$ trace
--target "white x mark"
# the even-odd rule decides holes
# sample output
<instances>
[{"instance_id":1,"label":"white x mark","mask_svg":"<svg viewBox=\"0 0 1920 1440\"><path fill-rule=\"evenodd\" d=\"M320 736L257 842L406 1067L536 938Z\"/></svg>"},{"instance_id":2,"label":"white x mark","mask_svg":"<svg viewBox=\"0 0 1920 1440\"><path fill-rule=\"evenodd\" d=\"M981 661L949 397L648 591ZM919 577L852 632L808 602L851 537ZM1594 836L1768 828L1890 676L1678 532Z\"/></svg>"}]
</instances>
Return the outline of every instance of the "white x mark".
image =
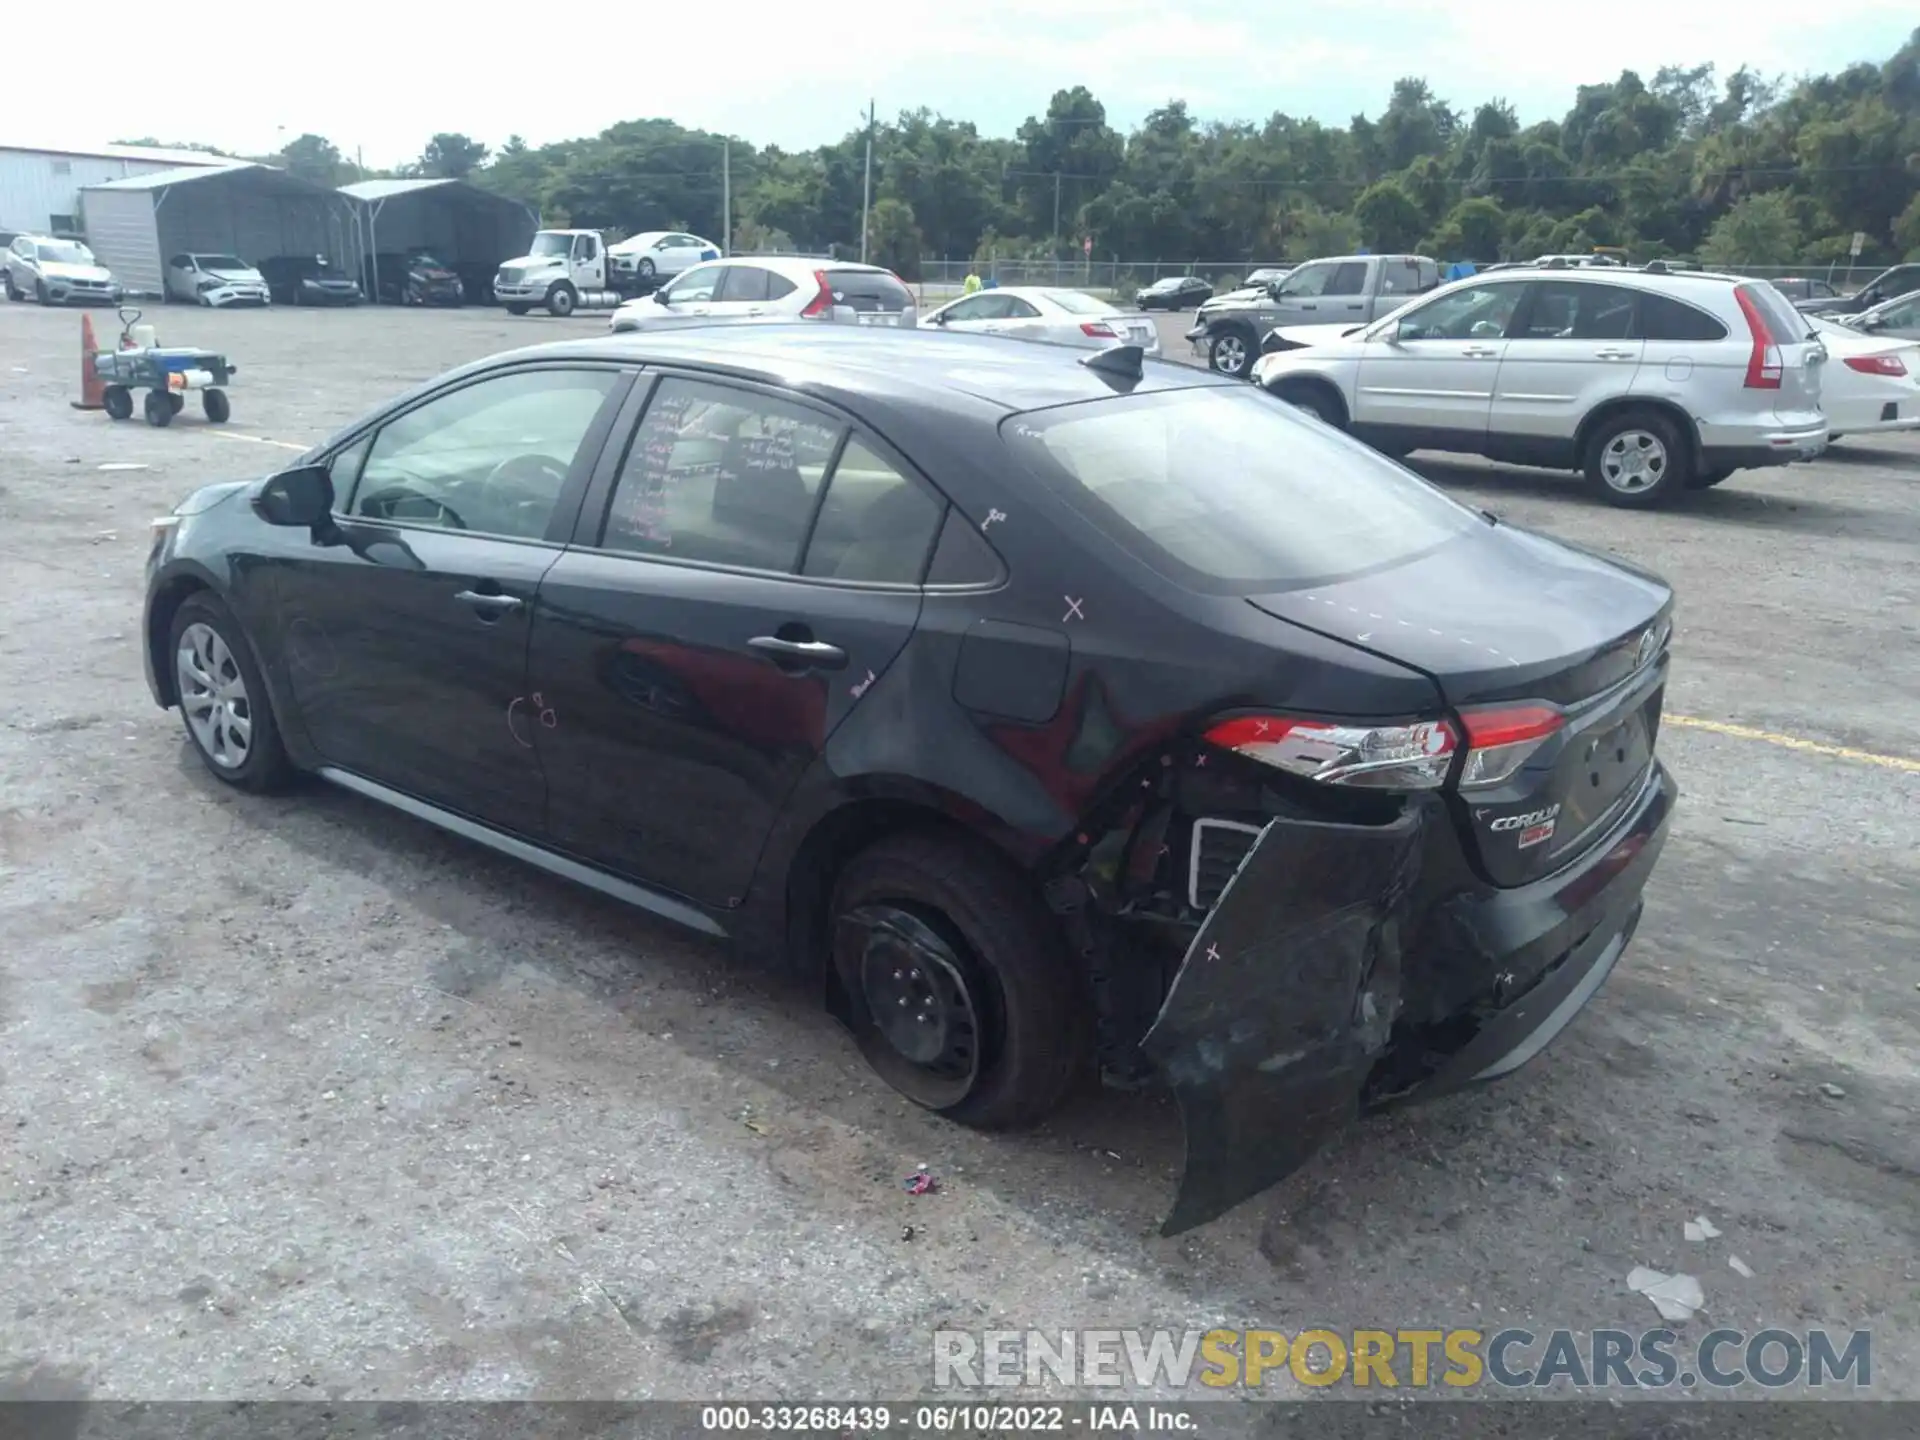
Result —
<instances>
[{"instance_id":1,"label":"white x mark","mask_svg":"<svg viewBox=\"0 0 1920 1440\"><path fill-rule=\"evenodd\" d=\"M1210 961L1217 961L1221 958L1217 945L1210 943L1206 952L1206 958Z\"/></svg>"},{"instance_id":2,"label":"white x mark","mask_svg":"<svg viewBox=\"0 0 1920 1440\"><path fill-rule=\"evenodd\" d=\"M1082 600L1069 596L1063 596L1069 606L1063 617L1063 623L1074 618L1085 619L1082 609Z\"/></svg>"}]
</instances>

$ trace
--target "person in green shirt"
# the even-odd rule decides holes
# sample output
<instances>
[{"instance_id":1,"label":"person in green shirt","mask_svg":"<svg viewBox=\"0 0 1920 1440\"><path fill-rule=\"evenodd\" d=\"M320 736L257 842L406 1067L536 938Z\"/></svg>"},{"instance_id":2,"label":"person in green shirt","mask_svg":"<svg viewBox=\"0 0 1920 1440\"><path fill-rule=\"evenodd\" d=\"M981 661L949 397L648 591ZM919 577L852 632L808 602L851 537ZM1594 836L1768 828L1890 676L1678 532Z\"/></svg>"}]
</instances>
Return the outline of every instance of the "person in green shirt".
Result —
<instances>
[{"instance_id":1,"label":"person in green shirt","mask_svg":"<svg viewBox=\"0 0 1920 1440\"><path fill-rule=\"evenodd\" d=\"M977 273L970 269L963 283L963 295L970 295L978 291L982 286L981 280Z\"/></svg>"}]
</instances>

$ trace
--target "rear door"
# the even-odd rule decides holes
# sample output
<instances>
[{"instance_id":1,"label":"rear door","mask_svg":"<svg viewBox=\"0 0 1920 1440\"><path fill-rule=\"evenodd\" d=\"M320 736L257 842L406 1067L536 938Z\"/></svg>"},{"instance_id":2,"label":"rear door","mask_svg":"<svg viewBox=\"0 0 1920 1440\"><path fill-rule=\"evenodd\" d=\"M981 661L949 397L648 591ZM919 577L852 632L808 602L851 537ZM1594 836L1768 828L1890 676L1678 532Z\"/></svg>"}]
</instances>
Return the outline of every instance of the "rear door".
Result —
<instances>
[{"instance_id":1,"label":"rear door","mask_svg":"<svg viewBox=\"0 0 1920 1440\"><path fill-rule=\"evenodd\" d=\"M534 624L530 684L555 720L539 736L551 788L550 825L555 841L584 859L703 904L730 907L743 898L761 848L788 794L836 729L891 665L918 622L921 578L946 506L898 455L838 413L775 389L681 374L662 376L625 451L613 446L583 510L580 535L542 581Z\"/></svg>"},{"instance_id":2,"label":"rear door","mask_svg":"<svg viewBox=\"0 0 1920 1440\"><path fill-rule=\"evenodd\" d=\"M775 295L774 281L781 280L780 294L790 294L794 286L764 267L741 262L724 267L714 298L707 308L707 315L714 320L732 320L753 318L768 312L769 302Z\"/></svg>"},{"instance_id":3,"label":"rear door","mask_svg":"<svg viewBox=\"0 0 1920 1440\"><path fill-rule=\"evenodd\" d=\"M1630 393L1644 348L1637 322L1638 291L1620 285L1557 278L1532 282L1508 329L1508 339L1495 383L1489 428L1494 437L1549 446L1571 445L1582 419L1605 399Z\"/></svg>"}]
</instances>

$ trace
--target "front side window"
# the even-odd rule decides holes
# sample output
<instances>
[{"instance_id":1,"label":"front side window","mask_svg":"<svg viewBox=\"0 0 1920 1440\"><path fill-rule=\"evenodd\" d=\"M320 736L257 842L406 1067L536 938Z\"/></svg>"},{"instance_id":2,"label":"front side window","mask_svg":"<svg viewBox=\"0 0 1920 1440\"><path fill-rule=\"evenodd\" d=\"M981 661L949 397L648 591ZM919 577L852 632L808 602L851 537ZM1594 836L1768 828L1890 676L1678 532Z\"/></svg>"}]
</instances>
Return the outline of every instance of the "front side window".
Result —
<instances>
[{"instance_id":1,"label":"front side window","mask_svg":"<svg viewBox=\"0 0 1920 1440\"><path fill-rule=\"evenodd\" d=\"M526 539L543 538L582 444L618 378L612 371L543 369L508 374L475 382L433 399L388 423L375 434L348 512L351 516Z\"/></svg>"},{"instance_id":2,"label":"front side window","mask_svg":"<svg viewBox=\"0 0 1920 1440\"><path fill-rule=\"evenodd\" d=\"M1349 437L1305 419L1285 402L1251 387L1205 387L1092 401L1014 416L1000 428L1003 438L1039 479L1141 562L1177 584L1206 593L1259 593L1329 582L1413 559L1484 522L1424 482Z\"/></svg>"},{"instance_id":3,"label":"front side window","mask_svg":"<svg viewBox=\"0 0 1920 1440\"><path fill-rule=\"evenodd\" d=\"M1505 334L1525 286L1509 283L1470 286L1430 300L1399 320L1394 334L1401 341L1497 338Z\"/></svg>"},{"instance_id":4,"label":"front side window","mask_svg":"<svg viewBox=\"0 0 1920 1440\"><path fill-rule=\"evenodd\" d=\"M1315 298L1326 292L1326 287L1340 267L1335 261L1300 266L1288 276L1282 287L1282 295L1289 298Z\"/></svg>"},{"instance_id":5,"label":"front side window","mask_svg":"<svg viewBox=\"0 0 1920 1440\"><path fill-rule=\"evenodd\" d=\"M712 302L726 268L717 264L692 268L671 283L661 292L667 305Z\"/></svg>"},{"instance_id":6,"label":"front side window","mask_svg":"<svg viewBox=\"0 0 1920 1440\"><path fill-rule=\"evenodd\" d=\"M601 546L606 549L790 574L798 563L821 484L845 433L845 427L813 410L758 393L697 381L669 378L661 381L623 462Z\"/></svg>"},{"instance_id":7,"label":"front side window","mask_svg":"<svg viewBox=\"0 0 1920 1440\"><path fill-rule=\"evenodd\" d=\"M1008 297L987 292L983 292L954 303L943 312L944 318L951 322L987 320L1006 317Z\"/></svg>"}]
</instances>

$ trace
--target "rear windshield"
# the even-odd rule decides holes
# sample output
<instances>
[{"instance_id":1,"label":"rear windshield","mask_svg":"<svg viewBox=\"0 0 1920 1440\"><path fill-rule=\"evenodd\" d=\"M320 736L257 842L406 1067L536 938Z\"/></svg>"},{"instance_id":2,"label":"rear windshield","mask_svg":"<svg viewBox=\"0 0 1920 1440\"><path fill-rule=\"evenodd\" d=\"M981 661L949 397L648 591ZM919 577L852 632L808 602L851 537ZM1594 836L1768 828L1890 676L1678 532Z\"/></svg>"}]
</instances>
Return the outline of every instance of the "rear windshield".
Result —
<instances>
[{"instance_id":1,"label":"rear windshield","mask_svg":"<svg viewBox=\"0 0 1920 1440\"><path fill-rule=\"evenodd\" d=\"M1174 583L1207 593L1255 593L1321 584L1406 562L1482 521L1400 466L1255 387L1209 387L1099 400L1014 416L1000 433L1045 481L1110 538Z\"/></svg>"},{"instance_id":2,"label":"rear windshield","mask_svg":"<svg viewBox=\"0 0 1920 1440\"><path fill-rule=\"evenodd\" d=\"M1804 316L1770 283L1760 281L1747 283L1738 287L1750 297L1761 312L1776 343L1789 344L1811 339L1811 327Z\"/></svg>"},{"instance_id":3,"label":"rear windshield","mask_svg":"<svg viewBox=\"0 0 1920 1440\"><path fill-rule=\"evenodd\" d=\"M860 312L897 311L913 307L916 303L912 292L890 273L882 271L827 270L826 277L837 304Z\"/></svg>"},{"instance_id":4,"label":"rear windshield","mask_svg":"<svg viewBox=\"0 0 1920 1440\"><path fill-rule=\"evenodd\" d=\"M1074 314L1089 315L1104 315L1116 313L1116 307L1106 302L1080 292L1055 290L1046 292L1048 298L1062 309Z\"/></svg>"}]
</instances>

